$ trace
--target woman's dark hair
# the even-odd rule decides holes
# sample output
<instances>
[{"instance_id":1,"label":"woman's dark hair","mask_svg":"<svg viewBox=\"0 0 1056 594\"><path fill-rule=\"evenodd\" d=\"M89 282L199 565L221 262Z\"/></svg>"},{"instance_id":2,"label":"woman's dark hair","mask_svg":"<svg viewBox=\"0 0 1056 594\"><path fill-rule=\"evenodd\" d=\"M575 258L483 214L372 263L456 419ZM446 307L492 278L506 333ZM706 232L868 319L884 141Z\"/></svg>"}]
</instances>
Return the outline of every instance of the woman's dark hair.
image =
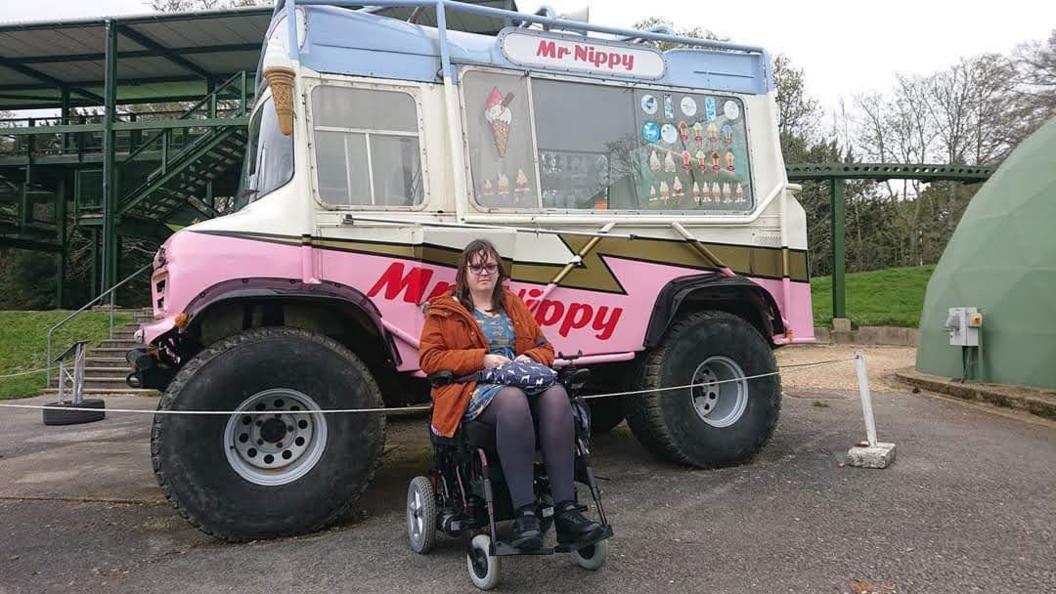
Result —
<instances>
[{"instance_id":1,"label":"woman's dark hair","mask_svg":"<svg viewBox=\"0 0 1056 594\"><path fill-rule=\"evenodd\" d=\"M504 267L502 259L494 245L489 240L479 239L471 242L466 246L459 257L456 275L454 296L468 311L472 312L475 306L466 279L468 266L472 263L484 263L490 254L498 264L496 283L492 295L490 313L501 311L503 300L503 283L508 277Z\"/></svg>"}]
</instances>

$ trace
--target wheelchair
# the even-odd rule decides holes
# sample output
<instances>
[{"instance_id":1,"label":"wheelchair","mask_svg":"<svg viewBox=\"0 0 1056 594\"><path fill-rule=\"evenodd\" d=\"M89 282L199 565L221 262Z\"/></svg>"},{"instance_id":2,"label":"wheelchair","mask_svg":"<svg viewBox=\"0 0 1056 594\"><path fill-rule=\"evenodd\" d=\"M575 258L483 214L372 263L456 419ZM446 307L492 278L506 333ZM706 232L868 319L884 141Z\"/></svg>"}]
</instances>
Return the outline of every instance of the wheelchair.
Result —
<instances>
[{"instance_id":1,"label":"wheelchair","mask_svg":"<svg viewBox=\"0 0 1056 594\"><path fill-rule=\"evenodd\" d=\"M590 409L579 396L590 370L577 368L574 362L558 370L557 381L563 385L571 400L575 429L574 480L576 484L576 502L581 512L590 511L579 499L580 485L585 486L593 502L597 520L605 530L601 536L591 541L522 551L501 537L497 524L514 519L509 494L495 449L495 428L478 420L463 423L452 438L439 437L429 430L434 450L434 463L427 476L416 476L410 482L407 493L406 521L410 547L415 553L426 554L434 547L438 531L465 541L467 568L473 584L484 591L494 588L501 579L501 558L522 555L547 555L557 553L569 553L578 566L588 570L597 570L604 564L607 553L607 540L613 533L605 515L599 488L589 460ZM536 460L534 468L534 486L540 523L544 538L553 524L554 506L544 465ZM435 385L458 381L449 371L430 375L430 381Z\"/></svg>"}]
</instances>

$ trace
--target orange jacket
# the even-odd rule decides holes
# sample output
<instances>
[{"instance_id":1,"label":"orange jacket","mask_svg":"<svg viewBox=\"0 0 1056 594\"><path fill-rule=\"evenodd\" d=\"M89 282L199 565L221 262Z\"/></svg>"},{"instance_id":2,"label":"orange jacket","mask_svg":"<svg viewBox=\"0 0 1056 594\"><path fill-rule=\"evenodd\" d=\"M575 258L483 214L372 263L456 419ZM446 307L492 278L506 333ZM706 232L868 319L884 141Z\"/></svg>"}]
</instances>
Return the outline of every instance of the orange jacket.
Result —
<instances>
[{"instance_id":1,"label":"orange jacket","mask_svg":"<svg viewBox=\"0 0 1056 594\"><path fill-rule=\"evenodd\" d=\"M484 368L483 359L488 350L488 342L473 315L449 293L429 301L419 347L419 366L426 375L449 369L456 377L472 374ZM554 362L554 349L546 339L533 315L518 296L504 289L504 310L512 322L515 336L514 351L516 355L525 355L542 364L549 366ZM445 437L452 437L456 432L477 383L477 382L455 383L434 387L431 394L433 402L432 425L434 432Z\"/></svg>"}]
</instances>

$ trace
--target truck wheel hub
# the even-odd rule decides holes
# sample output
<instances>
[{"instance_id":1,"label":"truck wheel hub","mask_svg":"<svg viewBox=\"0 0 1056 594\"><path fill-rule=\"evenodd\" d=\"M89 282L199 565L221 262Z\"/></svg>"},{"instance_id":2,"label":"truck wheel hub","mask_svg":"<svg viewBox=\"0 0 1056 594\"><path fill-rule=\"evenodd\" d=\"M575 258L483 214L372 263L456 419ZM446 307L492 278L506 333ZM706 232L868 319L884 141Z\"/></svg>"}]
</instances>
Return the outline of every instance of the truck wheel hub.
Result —
<instances>
[{"instance_id":1,"label":"truck wheel hub","mask_svg":"<svg viewBox=\"0 0 1056 594\"><path fill-rule=\"evenodd\" d=\"M694 410L703 422L716 427L727 427L737 422L743 414L748 400L748 387L743 370L734 360L723 356L711 356L700 363L692 376L691 398Z\"/></svg>"},{"instance_id":2,"label":"truck wheel hub","mask_svg":"<svg viewBox=\"0 0 1056 594\"><path fill-rule=\"evenodd\" d=\"M224 434L224 446L227 459L233 470L243 478L253 483L268 486L278 486L293 482L311 470L321 457L326 444L327 426L325 416L317 411L321 409L309 396L295 390L283 388L262 391L247 398L234 410L253 414L234 414L228 420Z\"/></svg>"}]
</instances>

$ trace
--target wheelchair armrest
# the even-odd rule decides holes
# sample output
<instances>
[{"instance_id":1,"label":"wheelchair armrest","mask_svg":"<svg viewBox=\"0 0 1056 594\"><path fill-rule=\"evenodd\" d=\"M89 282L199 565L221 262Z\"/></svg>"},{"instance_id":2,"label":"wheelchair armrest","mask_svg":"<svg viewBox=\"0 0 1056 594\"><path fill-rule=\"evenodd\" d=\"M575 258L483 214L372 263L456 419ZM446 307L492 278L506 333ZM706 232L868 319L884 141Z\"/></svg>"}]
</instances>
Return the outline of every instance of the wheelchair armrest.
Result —
<instances>
[{"instance_id":1,"label":"wheelchair armrest","mask_svg":"<svg viewBox=\"0 0 1056 594\"><path fill-rule=\"evenodd\" d=\"M455 377L451 370L442 370L426 376L431 385L435 387L449 384L455 382Z\"/></svg>"},{"instance_id":2,"label":"wheelchair armrest","mask_svg":"<svg viewBox=\"0 0 1056 594\"><path fill-rule=\"evenodd\" d=\"M559 371L559 380L572 397L576 396L580 390L584 387L590 374L590 369L582 368L575 368L571 366L567 366Z\"/></svg>"}]
</instances>

